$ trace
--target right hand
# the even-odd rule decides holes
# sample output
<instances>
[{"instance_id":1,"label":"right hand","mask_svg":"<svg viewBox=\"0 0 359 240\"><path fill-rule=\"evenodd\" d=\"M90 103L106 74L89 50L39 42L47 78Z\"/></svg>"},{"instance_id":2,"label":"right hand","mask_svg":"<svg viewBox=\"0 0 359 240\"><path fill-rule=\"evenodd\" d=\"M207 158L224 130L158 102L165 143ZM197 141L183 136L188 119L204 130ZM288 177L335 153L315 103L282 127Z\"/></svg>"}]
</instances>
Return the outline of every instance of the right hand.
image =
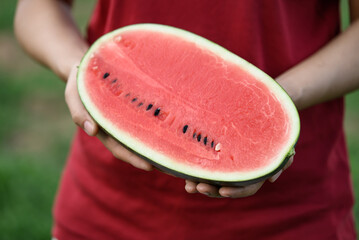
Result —
<instances>
[{"instance_id":1,"label":"right hand","mask_svg":"<svg viewBox=\"0 0 359 240\"><path fill-rule=\"evenodd\" d=\"M149 171L153 169L153 166L149 163L135 154L129 151L116 140L99 128L99 127L89 114L83 105L77 90L76 77L79 64L75 64L72 68L67 81L65 92L65 99L72 117L73 121L80 127L90 136L96 136L106 147L115 157L136 167L144 170Z\"/></svg>"},{"instance_id":2,"label":"right hand","mask_svg":"<svg viewBox=\"0 0 359 240\"><path fill-rule=\"evenodd\" d=\"M199 193L211 197L219 198L223 197L238 198L248 197L254 195L261 188L265 181L263 181L253 184L241 187L219 187L215 186L205 183L199 183L188 180L186 180L185 189L188 193ZM269 182L274 183L278 179L282 172L288 168L293 162L294 156L292 156L281 170L274 175L267 179Z\"/></svg>"}]
</instances>

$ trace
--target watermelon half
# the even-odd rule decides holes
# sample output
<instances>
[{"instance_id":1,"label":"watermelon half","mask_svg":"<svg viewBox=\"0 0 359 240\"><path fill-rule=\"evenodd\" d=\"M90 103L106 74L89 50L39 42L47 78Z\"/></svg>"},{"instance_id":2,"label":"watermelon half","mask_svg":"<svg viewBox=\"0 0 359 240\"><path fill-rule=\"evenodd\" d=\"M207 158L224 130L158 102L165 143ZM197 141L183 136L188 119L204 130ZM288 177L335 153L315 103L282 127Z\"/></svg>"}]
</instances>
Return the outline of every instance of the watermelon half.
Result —
<instances>
[{"instance_id":1,"label":"watermelon half","mask_svg":"<svg viewBox=\"0 0 359 240\"><path fill-rule=\"evenodd\" d=\"M79 67L77 79L79 93L85 107L96 122L108 133L129 149L141 156L163 171L190 180L226 186L243 186L263 180L279 171L294 152L294 146L299 136L300 124L297 110L286 92L271 78L253 65L218 45L192 33L172 27L154 24L138 24L121 28L103 36L94 43L84 57Z\"/></svg>"}]
</instances>

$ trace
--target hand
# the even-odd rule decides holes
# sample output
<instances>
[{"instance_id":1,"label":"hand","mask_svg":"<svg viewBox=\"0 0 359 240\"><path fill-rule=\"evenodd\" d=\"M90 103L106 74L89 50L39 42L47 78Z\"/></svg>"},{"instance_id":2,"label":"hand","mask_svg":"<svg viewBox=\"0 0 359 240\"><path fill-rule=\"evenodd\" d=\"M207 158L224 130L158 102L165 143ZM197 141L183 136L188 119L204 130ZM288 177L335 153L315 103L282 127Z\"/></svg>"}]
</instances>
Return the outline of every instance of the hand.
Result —
<instances>
[{"instance_id":1,"label":"hand","mask_svg":"<svg viewBox=\"0 0 359 240\"><path fill-rule=\"evenodd\" d=\"M186 180L185 190L189 193L200 193L211 197L222 198L220 197L241 198L251 196L255 194L261 187L263 185L264 181L243 187L219 187L204 183L197 183L192 181ZM293 155L288 161L286 165L277 173L268 179L268 181L272 182L276 181L283 171L287 169L293 162Z\"/></svg>"},{"instance_id":2,"label":"hand","mask_svg":"<svg viewBox=\"0 0 359 240\"><path fill-rule=\"evenodd\" d=\"M86 132L89 136L95 136L105 145L108 150L110 150L115 157L136 167L144 170L149 171L153 169L153 166L133 153L128 150L124 147L118 142L99 128L99 127L91 117L83 105L78 93L76 81L77 69L78 64L75 64L72 68L69 77L67 81L65 92L65 99L71 114L73 121Z\"/></svg>"}]
</instances>

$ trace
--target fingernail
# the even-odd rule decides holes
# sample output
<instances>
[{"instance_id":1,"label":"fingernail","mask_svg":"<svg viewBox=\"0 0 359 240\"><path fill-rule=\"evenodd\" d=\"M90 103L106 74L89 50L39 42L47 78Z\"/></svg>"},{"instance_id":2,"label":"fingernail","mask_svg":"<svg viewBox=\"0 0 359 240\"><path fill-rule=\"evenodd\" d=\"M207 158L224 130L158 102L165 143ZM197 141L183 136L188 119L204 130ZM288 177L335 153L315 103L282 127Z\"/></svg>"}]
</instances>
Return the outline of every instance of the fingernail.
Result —
<instances>
[{"instance_id":1,"label":"fingernail","mask_svg":"<svg viewBox=\"0 0 359 240\"><path fill-rule=\"evenodd\" d=\"M222 197L229 198L232 196L228 194L220 194Z\"/></svg>"},{"instance_id":2,"label":"fingernail","mask_svg":"<svg viewBox=\"0 0 359 240\"><path fill-rule=\"evenodd\" d=\"M84 129L87 134L91 136L93 135L94 127L92 123L88 121L85 121L84 124Z\"/></svg>"},{"instance_id":3,"label":"fingernail","mask_svg":"<svg viewBox=\"0 0 359 240\"><path fill-rule=\"evenodd\" d=\"M190 186L186 184L185 186L185 190L189 193L194 193L194 191L193 187Z\"/></svg>"},{"instance_id":4,"label":"fingernail","mask_svg":"<svg viewBox=\"0 0 359 240\"><path fill-rule=\"evenodd\" d=\"M282 170L281 170L278 172L270 178L270 182L273 183L278 179L282 172Z\"/></svg>"}]
</instances>

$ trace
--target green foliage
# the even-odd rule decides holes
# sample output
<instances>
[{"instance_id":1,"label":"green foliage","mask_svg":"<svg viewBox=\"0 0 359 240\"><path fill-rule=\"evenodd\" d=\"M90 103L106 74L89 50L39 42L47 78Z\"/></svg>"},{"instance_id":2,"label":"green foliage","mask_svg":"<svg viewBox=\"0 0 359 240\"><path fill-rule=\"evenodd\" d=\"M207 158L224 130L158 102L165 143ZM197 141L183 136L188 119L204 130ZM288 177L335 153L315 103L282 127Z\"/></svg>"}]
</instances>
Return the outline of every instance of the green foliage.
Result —
<instances>
[{"instance_id":1,"label":"green foliage","mask_svg":"<svg viewBox=\"0 0 359 240\"><path fill-rule=\"evenodd\" d=\"M8 154L7 156L1 153L1 158L5 160L0 163L0 229L0 238L4 240L21 239L50 239L50 231L52 223L51 218L51 212L52 204L59 176L59 165L51 165L51 159L48 159L49 162L40 164L36 162L35 156L13 156L17 154Z\"/></svg>"},{"instance_id":2,"label":"green foliage","mask_svg":"<svg viewBox=\"0 0 359 240\"><path fill-rule=\"evenodd\" d=\"M23 95L24 90L19 84L11 82L11 75L4 73L0 73L2 80L0 91L0 110L1 108L0 115L0 144L3 144L6 138L7 134L11 132L14 127L14 121L12 121L13 117L17 113L20 102Z\"/></svg>"},{"instance_id":3,"label":"green foliage","mask_svg":"<svg viewBox=\"0 0 359 240\"><path fill-rule=\"evenodd\" d=\"M0 73L4 80L0 89L0 173L0 239L50 239L50 231L52 223L51 209L62 167L68 151L72 133L74 128L69 117L60 117L61 115L68 116L63 97L64 84L51 73L43 70L18 76L10 73Z\"/></svg>"},{"instance_id":4,"label":"green foliage","mask_svg":"<svg viewBox=\"0 0 359 240\"><path fill-rule=\"evenodd\" d=\"M10 31L12 30L13 22L13 18L15 10L16 2L18 1L12 0L3 0L1 1L0 14L0 30L3 31Z\"/></svg>"},{"instance_id":5,"label":"green foliage","mask_svg":"<svg viewBox=\"0 0 359 240\"><path fill-rule=\"evenodd\" d=\"M341 18L341 27L343 30L347 28L348 27L350 23L349 8L349 4L348 0L340 0L340 4Z\"/></svg>"},{"instance_id":6,"label":"green foliage","mask_svg":"<svg viewBox=\"0 0 359 240\"><path fill-rule=\"evenodd\" d=\"M354 184L354 187L356 203L354 207L354 213L356 221L356 228L359 233L359 205L358 201L359 197L359 147L358 149L359 143L359 109L358 105L359 101L359 91L357 91L346 96L346 112L345 125L348 145L351 163L351 171Z\"/></svg>"}]
</instances>

